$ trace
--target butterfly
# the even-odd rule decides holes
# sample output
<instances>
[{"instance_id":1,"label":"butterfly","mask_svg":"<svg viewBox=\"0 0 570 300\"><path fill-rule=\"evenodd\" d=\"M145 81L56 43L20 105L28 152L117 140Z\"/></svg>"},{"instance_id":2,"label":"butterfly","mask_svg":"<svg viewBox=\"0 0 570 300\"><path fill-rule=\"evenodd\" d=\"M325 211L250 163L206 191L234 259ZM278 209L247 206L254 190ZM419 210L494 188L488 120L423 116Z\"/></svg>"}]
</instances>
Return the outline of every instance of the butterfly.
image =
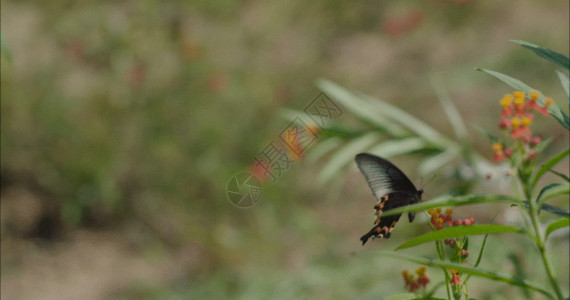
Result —
<instances>
[{"instance_id":1,"label":"butterfly","mask_svg":"<svg viewBox=\"0 0 570 300\"><path fill-rule=\"evenodd\" d=\"M370 231L360 238L363 246L370 237L377 238L389 238L392 230L402 214L381 217L382 213L391 209L419 202L423 193L423 189L417 190L412 183L401 170L385 159L366 153L361 153L355 156L355 160L361 172L364 176L378 202L374 207L376 211L377 218L374 223L375 225ZM415 217L415 212L409 212L408 217L411 223Z\"/></svg>"}]
</instances>

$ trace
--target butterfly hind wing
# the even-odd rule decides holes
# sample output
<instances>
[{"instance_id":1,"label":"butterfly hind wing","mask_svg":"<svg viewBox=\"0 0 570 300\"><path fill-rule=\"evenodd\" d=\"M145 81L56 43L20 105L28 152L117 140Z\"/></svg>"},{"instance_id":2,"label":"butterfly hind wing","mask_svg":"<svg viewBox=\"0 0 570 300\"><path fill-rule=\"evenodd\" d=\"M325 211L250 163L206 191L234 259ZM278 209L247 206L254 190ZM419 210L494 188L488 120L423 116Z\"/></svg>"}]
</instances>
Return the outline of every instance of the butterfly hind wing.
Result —
<instances>
[{"instance_id":1,"label":"butterfly hind wing","mask_svg":"<svg viewBox=\"0 0 570 300\"><path fill-rule=\"evenodd\" d=\"M377 238L388 238L391 236L391 232L400 218L401 214L386 216L382 216L382 213L394 208L408 205L417 202L413 194L406 192L393 192L383 197L378 205L375 206L377 215L379 215L376 220L375 225L370 231L360 238L364 246L368 239L372 237Z\"/></svg>"}]
</instances>

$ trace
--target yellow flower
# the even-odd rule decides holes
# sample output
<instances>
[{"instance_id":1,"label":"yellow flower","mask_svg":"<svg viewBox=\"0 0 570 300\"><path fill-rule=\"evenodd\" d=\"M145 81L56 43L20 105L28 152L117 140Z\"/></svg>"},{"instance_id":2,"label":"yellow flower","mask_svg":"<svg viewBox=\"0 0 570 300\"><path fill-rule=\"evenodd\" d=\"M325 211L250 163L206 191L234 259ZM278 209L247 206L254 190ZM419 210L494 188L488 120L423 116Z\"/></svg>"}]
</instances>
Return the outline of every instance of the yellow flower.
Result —
<instances>
[{"instance_id":1,"label":"yellow flower","mask_svg":"<svg viewBox=\"0 0 570 300\"><path fill-rule=\"evenodd\" d=\"M524 100L525 96L525 93L521 91L515 91L511 94L516 98L523 98Z\"/></svg>"},{"instance_id":2,"label":"yellow flower","mask_svg":"<svg viewBox=\"0 0 570 300\"><path fill-rule=\"evenodd\" d=\"M445 214L446 212L446 215L450 216L452 214L453 210L451 208L447 208L449 209L446 209ZM502 144L501 147L502 149Z\"/></svg>"},{"instance_id":3,"label":"yellow flower","mask_svg":"<svg viewBox=\"0 0 570 300\"><path fill-rule=\"evenodd\" d=\"M519 118L515 117L511 119L511 121L513 129L517 129L520 125L521 124L521 120Z\"/></svg>"},{"instance_id":4,"label":"yellow flower","mask_svg":"<svg viewBox=\"0 0 570 300\"><path fill-rule=\"evenodd\" d=\"M512 102L514 97L510 94L506 94L508 95L504 95L502 99L500 101L500 105L505 108L509 106Z\"/></svg>"},{"instance_id":5,"label":"yellow flower","mask_svg":"<svg viewBox=\"0 0 570 300\"><path fill-rule=\"evenodd\" d=\"M424 276L425 275L426 267L422 267L424 266L421 267L416 270L416 273L420 278Z\"/></svg>"},{"instance_id":6,"label":"yellow flower","mask_svg":"<svg viewBox=\"0 0 570 300\"><path fill-rule=\"evenodd\" d=\"M522 122L523 126L525 127L529 126L532 122L532 120L526 117L523 117Z\"/></svg>"},{"instance_id":7,"label":"yellow flower","mask_svg":"<svg viewBox=\"0 0 570 300\"><path fill-rule=\"evenodd\" d=\"M529 93L529 98L532 100L536 100L540 97L540 93L537 91L533 91Z\"/></svg>"},{"instance_id":8,"label":"yellow flower","mask_svg":"<svg viewBox=\"0 0 570 300\"><path fill-rule=\"evenodd\" d=\"M502 151L503 147L504 146L500 143L495 143L491 146L493 150L496 153L500 153Z\"/></svg>"},{"instance_id":9,"label":"yellow flower","mask_svg":"<svg viewBox=\"0 0 570 300\"><path fill-rule=\"evenodd\" d=\"M442 210L441 208L436 208L437 214L439 214L443 211Z\"/></svg>"},{"instance_id":10,"label":"yellow flower","mask_svg":"<svg viewBox=\"0 0 570 300\"><path fill-rule=\"evenodd\" d=\"M517 107L521 108L524 104L525 101L523 100L526 98L522 97L516 97L514 101L514 103Z\"/></svg>"}]
</instances>

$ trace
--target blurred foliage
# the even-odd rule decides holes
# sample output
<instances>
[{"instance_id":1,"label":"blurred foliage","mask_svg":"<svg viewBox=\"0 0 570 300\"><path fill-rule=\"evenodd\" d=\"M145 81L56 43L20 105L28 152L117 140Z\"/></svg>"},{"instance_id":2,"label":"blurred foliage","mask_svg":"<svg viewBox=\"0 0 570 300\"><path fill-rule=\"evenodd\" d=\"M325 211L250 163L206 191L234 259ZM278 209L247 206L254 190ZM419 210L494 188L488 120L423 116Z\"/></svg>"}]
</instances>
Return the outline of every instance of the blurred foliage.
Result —
<instances>
[{"instance_id":1,"label":"blurred foliage","mask_svg":"<svg viewBox=\"0 0 570 300\"><path fill-rule=\"evenodd\" d=\"M372 298L400 290L400 282L364 260L353 259L347 254L361 249L357 239L373 202L363 183L350 174L329 188L317 188L314 180L319 169L303 162L295 163L278 182L265 184L261 201L254 209L238 210L225 199L226 182L234 173L247 170L254 156L287 125L279 115L281 108L302 109L319 92L313 82L321 76L393 102L449 135L452 131L441 115L432 87L425 83L428 74L439 73L467 123L483 123L496 118L486 113L504 87L472 69L478 65L511 73L542 90L553 90L552 97L562 95L549 66L526 67L534 62L503 41L513 38L528 40L568 53L568 34L558 22L568 22L566 1L461 1L443 0L403 2L291 1L138 1L134 2L50 1L3 1L1 13L2 41L0 147L2 190L2 279L15 274L5 267L19 263L19 248L10 249L6 239L43 238L54 242L80 229L118 231L138 253L151 261L165 250L167 258L176 259L175 253L190 243L198 243L203 251L181 256L198 256L197 262L179 265L186 271L155 282L132 283L124 297L143 295L156 298L219 297L303 297L344 298L358 294ZM411 234L426 229L418 224L399 229L399 234ZM552 148L567 144L567 137L555 131ZM31 192L28 203L17 196L23 191ZM31 214L31 226L21 229L27 214ZM487 147L483 138L471 142L477 147ZM399 244L396 238L381 245L388 248ZM501 263L507 254L498 250L496 263ZM394 261L381 268L401 268ZM532 266L525 266L525 272L533 272ZM347 125L356 122L347 116Z\"/></svg>"}]
</instances>

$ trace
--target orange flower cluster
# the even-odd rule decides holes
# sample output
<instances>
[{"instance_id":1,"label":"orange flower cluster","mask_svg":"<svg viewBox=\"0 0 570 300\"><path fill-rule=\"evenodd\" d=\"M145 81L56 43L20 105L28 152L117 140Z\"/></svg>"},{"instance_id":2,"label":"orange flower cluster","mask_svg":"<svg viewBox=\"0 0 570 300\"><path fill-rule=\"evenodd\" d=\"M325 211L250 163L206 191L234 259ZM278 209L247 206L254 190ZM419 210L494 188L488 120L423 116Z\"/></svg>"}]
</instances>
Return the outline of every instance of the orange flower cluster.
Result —
<instances>
[{"instance_id":1,"label":"orange flower cluster","mask_svg":"<svg viewBox=\"0 0 570 300\"><path fill-rule=\"evenodd\" d=\"M440 230L444 228L442 224L448 224L449 226L470 225L474 223L474 218L472 217L463 220L457 219L454 220L452 217L453 210L450 208L446 209L445 214L446 215L442 214L442 208L437 208L435 209L430 209L426 212L431 216L430 223L434 226L436 230Z\"/></svg>"},{"instance_id":2,"label":"orange flower cluster","mask_svg":"<svg viewBox=\"0 0 570 300\"><path fill-rule=\"evenodd\" d=\"M300 136L299 132L294 129L289 128L284 135L286 140L284 141L288 147L287 148L290 158L294 160L301 160L306 151L302 145L302 140L308 137ZM318 135L320 128L314 125L309 125L304 128L303 132L310 131L312 135Z\"/></svg>"},{"instance_id":3,"label":"orange flower cluster","mask_svg":"<svg viewBox=\"0 0 570 300\"><path fill-rule=\"evenodd\" d=\"M411 292L415 291L421 287L425 287L429 282L430 281L429 277L425 274L426 268L424 267L420 267L415 271L419 278L415 279L413 274L409 274L407 270L402 271L402 276L404 277L405 285L406 289Z\"/></svg>"},{"instance_id":4,"label":"orange flower cluster","mask_svg":"<svg viewBox=\"0 0 570 300\"><path fill-rule=\"evenodd\" d=\"M538 153L532 148L540 143L541 139L537 136L533 136L529 126L533 123L536 112L544 115L548 115L548 108L553 102L552 98L548 97L545 100L545 105L543 108L536 103L540 97L540 93L536 91L530 92L528 96L524 93L520 91L514 91L513 93L503 96L499 102L503 109L501 113L502 118L498 125L501 129L510 131L510 136L516 140L523 144L528 144L528 152L526 159L531 160L535 158ZM494 143L492 146L494 153L493 161L500 162L512 156L513 152L511 148L506 147L501 143Z\"/></svg>"},{"instance_id":5,"label":"orange flower cluster","mask_svg":"<svg viewBox=\"0 0 570 300\"><path fill-rule=\"evenodd\" d=\"M459 276L459 272L455 270L451 269L450 270L450 274L451 272L452 278L450 284L453 285L458 285L461 281L461 280Z\"/></svg>"}]
</instances>

